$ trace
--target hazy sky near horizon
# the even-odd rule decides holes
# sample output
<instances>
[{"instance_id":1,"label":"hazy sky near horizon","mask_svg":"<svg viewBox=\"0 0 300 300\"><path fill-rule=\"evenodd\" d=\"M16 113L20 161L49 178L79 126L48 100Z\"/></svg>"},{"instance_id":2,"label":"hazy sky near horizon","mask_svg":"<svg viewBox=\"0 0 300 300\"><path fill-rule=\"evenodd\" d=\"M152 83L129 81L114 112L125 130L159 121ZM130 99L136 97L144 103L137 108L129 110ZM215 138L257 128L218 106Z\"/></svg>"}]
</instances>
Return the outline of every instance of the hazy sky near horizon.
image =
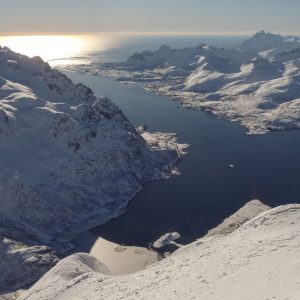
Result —
<instances>
[{"instance_id":1,"label":"hazy sky near horizon","mask_svg":"<svg viewBox=\"0 0 300 300\"><path fill-rule=\"evenodd\" d=\"M300 33L300 0L294 0L83 0L0 0L0 33L4 34L13 33L53 33L106 32L172 32L217 33L240 34L254 32L262 29L282 33Z\"/></svg>"}]
</instances>

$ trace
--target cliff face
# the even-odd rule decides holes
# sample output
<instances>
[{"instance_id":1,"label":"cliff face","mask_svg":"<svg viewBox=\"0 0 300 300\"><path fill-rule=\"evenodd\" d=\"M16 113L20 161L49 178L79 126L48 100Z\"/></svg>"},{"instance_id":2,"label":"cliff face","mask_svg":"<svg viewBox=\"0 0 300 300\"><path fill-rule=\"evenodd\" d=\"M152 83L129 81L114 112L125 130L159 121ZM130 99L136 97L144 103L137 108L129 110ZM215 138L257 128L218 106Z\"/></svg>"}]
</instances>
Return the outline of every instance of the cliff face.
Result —
<instances>
[{"instance_id":1,"label":"cliff face","mask_svg":"<svg viewBox=\"0 0 300 300\"><path fill-rule=\"evenodd\" d=\"M300 239L299 235L300 217L300 205L287 205L268 210L253 218L232 232L227 234L223 224L222 233L209 235L187 246L181 248L169 257L143 271L124 276L107 276L101 271L97 260L86 254L76 254L61 261L19 299L137 299L263 299L298 299L300 292L299 282L300 270ZM226 224L243 222L250 214L266 209L265 205L258 207L256 202L247 207L253 210L249 213L243 208L239 217L236 213L230 223L228 219Z\"/></svg>"}]
</instances>

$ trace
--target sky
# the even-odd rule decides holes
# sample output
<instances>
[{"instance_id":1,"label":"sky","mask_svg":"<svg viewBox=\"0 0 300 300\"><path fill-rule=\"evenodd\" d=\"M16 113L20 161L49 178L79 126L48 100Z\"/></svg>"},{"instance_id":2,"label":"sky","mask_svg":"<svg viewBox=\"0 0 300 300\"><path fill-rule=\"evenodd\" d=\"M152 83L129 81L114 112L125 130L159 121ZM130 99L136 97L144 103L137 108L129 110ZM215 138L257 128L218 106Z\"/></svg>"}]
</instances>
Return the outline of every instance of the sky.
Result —
<instances>
[{"instance_id":1,"label":"sky","mask_svg":"<svg viewBox=\"0 0 300 300\"><path fill-rule=\"evenodd\" d=\"M263 29L267 31L300 34L300 0L0 0L0 34L37 34L107 32L136 32L159 33L190 33L213 34L237 34L252 33Z\"/></svg>"}]
</instances>

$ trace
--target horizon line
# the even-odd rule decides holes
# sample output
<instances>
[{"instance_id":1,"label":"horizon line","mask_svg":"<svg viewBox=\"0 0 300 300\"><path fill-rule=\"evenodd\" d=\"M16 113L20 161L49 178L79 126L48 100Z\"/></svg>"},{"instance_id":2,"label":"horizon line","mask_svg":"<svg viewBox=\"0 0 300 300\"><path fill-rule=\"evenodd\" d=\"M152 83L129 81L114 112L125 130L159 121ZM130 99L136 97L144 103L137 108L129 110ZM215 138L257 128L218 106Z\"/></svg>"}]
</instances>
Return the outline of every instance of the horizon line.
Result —
<instances>
[{"instance_id":1,"label":"horizon line","mask_svg":"<svg viewBox=\"0 0 300 300\"><path fill-rule=\"evenodd\" d=\"M66 31L64 32L0 32L0 36L47 36L47 35L51 36L71 35L75 36L84 35L135 35L137 36L140 35L152 36L156 35L157 36L161 35L164 36L168 35L173 36L205 36L246 36L255 34L260 31L252 31L230 32L231 31L219 32L215 31L211 32L206 31L200 32L193 31L189 32L171 31L150 32L150 31L141 32L123 31L118 32L116 31L112 32L106 31L100 32L102 31L79 32L81 31L75 32ZM299 35L299 33L288 32L278 31L265 31L269 32L286 35Z\"/></svg>"}]
</instances>

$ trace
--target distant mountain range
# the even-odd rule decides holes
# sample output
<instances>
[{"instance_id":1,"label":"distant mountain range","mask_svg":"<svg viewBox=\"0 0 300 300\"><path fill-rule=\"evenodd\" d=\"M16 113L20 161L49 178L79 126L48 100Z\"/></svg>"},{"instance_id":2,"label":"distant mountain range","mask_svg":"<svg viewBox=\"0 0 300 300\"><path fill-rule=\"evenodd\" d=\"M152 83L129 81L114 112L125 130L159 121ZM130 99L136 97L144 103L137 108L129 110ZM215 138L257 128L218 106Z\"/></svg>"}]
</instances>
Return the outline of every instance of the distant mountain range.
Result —
<instances>
[{"instance_id":1,"label":"distant mountain range","mask_svg":"<svg viewBox=\"0 0 300 300\"><path fill-rule=\"evenodd\" d=\"M165 45L154 51L144 51L133 55L124 63L113 63L109 64L95 63L84 66L80 65L80 70L98 75L111 77L120 81L149 82L146 88L156 93L162 94L180 102L186 107L206 110L218 115L240 123L247 128L249 134L265 134L275 130L283 130L300 128L300 38L293 36L283 36L261 31L243 42L238 49L230 49L220 48L204 44L194 47L179 49L173 49Z\"/></svg>"}]
</instances>

